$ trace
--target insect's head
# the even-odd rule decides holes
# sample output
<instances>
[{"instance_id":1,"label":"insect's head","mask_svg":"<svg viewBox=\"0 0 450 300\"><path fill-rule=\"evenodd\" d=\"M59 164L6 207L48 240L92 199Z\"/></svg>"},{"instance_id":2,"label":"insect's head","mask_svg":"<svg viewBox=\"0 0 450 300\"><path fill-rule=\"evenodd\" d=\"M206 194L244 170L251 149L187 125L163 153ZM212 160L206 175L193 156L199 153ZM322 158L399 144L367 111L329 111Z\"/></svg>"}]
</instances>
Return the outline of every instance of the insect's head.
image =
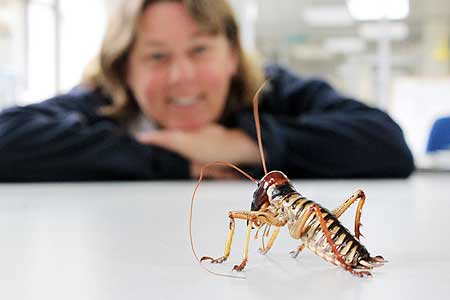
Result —
<instances>
[{"instance_id":1,"label":"insect's head","mask_svg":"<svg viewBox=\"0 0 450 300\"><path fill-rule=\"evenodd\" d=\"M257 211L262 207L264 203L277 205L275 204L282 198L278 196L283 196L295 191L286 175L279 171L271 171L264 176L258 183L258 187L254 193L251 208L252 211Z\"/></svg>"}]
</instances>

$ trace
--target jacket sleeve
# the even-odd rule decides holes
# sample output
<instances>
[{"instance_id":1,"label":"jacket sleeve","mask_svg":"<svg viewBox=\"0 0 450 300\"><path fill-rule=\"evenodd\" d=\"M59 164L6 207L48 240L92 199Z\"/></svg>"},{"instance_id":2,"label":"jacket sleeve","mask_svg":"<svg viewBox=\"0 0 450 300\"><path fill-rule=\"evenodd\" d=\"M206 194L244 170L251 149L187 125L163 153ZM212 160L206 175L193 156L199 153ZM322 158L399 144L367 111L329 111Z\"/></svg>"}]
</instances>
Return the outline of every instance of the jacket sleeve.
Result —
<instances>
[{"instance_id":1,"label":"jacket sleeve","mask_svg":"<svg viewBox=\"0 0 450 300\"><path fill-rule=\"evenodd\" d=\"M178 178L188 178L189 174L188 162L184 158L160 148L143 145L139 143L129 135L111 119L100 116L96 113L98 99L92 94L73 94L69 93L40 103L22 107L15 107L7 109L0 113L0 181L62 181L155 179Z\"/></svg>"},{"instance_id":2,"label":"jacket sleeve","mask_svg":"<svg viewBox=\"0 0 450 300\"><path fill-rule=\"evenodd\" d=\"M273 67L267 71L271 79L269 88L261 98L261 122L263 142L269 168L284 171L291 177L351 178L356 177L378 178L383 177L407 177L414 169L413 157L406 143L400 127L384 112L338 94L329 84L320 80L303 80L297 76L279 67ZM252 112L243 112L238 118L239 126L256 139Z\"/></svg>"}]
</instances>

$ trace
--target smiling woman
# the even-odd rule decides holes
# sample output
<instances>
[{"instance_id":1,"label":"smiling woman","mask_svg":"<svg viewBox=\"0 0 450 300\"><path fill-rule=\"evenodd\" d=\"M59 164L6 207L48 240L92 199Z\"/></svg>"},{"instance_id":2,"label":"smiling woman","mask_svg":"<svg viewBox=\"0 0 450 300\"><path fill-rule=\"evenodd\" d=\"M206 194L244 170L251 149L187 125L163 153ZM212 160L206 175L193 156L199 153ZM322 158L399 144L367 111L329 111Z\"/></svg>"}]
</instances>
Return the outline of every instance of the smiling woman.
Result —
<instances>
[{"instance_id":1,"label":"smiling woman","mask_svg":"<svg viewBox=\"0 0 450 300\"><path fill-rule=\"evenodd\" d=\"M181 3L165 2L152 6L145 10L138 25L140 29L130 54L127 67L127 78L128 86L133 90L138 104L146 117L169 129L196 129L218 120L224 108L231 78L237 71L237 55L231 47L224 35L212 33L201 27L192 19Z\"/></svg>"},{"instance_id":2,"label":"smiling woman","mask_svg":"<svg viewBox=\"0 0 450 300\"><path fill-rule=\"evenodd\" d=\"M125 117L129 110L137 101L141 109L148 111L141 105L144 98L151 98L142 91L139 97L139 91L133 89L134 97L130 97L128 91L131 85L140 87L156 85L151 91L159 97L164 88L175 85L179 91L170 91L182 95L175 95L179 104L189 104L192 92L198 84L212 92L216 87L222 90L213 92L224 94L218 98L224 101L227 97L227 105L242 107L241 101L249 105L255 92L263 80L262 70L242 50L238 26L231 9L225 1L219 1L213 4L207 1L154 1L120 1L113 13L105 37L101 51L95 61L89 67L85 75L84 83L96 87L100 86L108 94L112 95L113 103L104 111L115 117ZM214 83L211 87L199 80ZM138 78L142 75L153 82ZM229 110L222 111L220 115Z\"/></svg>"},{"instance_id":3,"label":"smiling woman","mask_svg":"<svg viewBox=\"0 0 450 300\"><path fill-rule=\"evenodd\" d=\"M46 181L136 179L177 179L197 176L200 166L211 161L228 161L247 169L257 177L261 174L251 102L254 93L265 77L270 80L261 97L261 123L268 168L283 170L292 177L406 177L414 168L411 154L404 140L401 130L386 113L340 95L324 81L315 79L304 79L279 66L270 65L263 69L245 55L240 43L239 28L226 0L152 0L121 0L112 15L98 56L88 67L81 85L70 92L31 106L10 108L0 113L0 179L4 181ZM228 169L211 169L207 176L215 178L228 178L236 176Z\"/></svg>"}]
</instances>

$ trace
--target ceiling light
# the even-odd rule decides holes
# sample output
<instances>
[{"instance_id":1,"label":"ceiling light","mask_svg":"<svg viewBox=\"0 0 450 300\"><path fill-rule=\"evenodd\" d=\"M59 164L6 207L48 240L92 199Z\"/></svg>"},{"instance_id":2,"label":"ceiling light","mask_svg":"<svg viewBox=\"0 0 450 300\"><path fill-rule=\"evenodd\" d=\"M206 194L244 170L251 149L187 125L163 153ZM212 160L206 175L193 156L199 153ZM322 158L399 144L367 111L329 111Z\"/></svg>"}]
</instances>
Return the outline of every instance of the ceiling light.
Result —
<instances>
[{"instance_id":1,"label":"ceiling light","mask_svg":"<svg viewBox=\"0 0 450 300\"><path fill-rule=\"evenodd\" d=\"M313 26L321 27L340 26L351 26L354 22L347 9L344 5L317 5L313 6L305 7L302 11L302 18L308 25Z\"/></svg>"},{"instance_id":2,"label":"ceiling light","mask_svg":"<svg viewBox=\"0 0 450 300\"><path fill-rule=\"evenodd\" d=\"M325 49L320 45L296 45L289 48L290 53L294 59L298 60L309 61L307 62L316 61L320 61L331 60L333 57L332 53L331 53Z\"/></svg>"},{"instance_id":3,"label":"ceiling light","mask_svg":"<svg viewBox=\"0 0 450 300\"><path fill-rule=\"evenodd\" d=\"M372 0L346 0L347 6L350 15L356 20L361 21L382 20L380 19L397 20L404 19L408 17L410 8L409 0L380 0L376 1Z\"/></svg>"},{"instance_id":4,"label":"ceiling light","mask_svg":"<svg viewBox=\"0 0 450 300\"><path fill-rule=\"evenodd\" d=\"M351 37L330 37L323 42L323 48L328 51L332 53L341 54L351 54L360 53L364 52L367 48L367 42L359 38Z\"/></svg>"},{"instance_id":5,"label":"ceiling light","mask_svg":"<svg viewBox=\"0 0 450 300\"><path fill-rule=\"evenodd\" d=\"M384 37L388 37L391 40L404 40L408 38L409 34L409 29L408 25L402 22L390 22L389 24L369 23L365 23L360 25L357 30L359 36L365 39L370 40L377 40Z\"/></svg>"}]
</instances>

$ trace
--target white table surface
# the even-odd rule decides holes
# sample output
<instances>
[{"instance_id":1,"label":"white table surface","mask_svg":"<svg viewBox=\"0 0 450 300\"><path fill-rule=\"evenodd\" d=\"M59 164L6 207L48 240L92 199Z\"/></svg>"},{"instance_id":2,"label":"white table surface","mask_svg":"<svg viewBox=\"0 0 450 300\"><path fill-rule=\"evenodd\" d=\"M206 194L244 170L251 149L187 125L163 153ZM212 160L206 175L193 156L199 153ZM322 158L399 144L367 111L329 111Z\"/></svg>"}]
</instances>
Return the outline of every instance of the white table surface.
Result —
<instances>
[{"instance_id":1,"label":"white table surface","mask_svg":"<svg viewBox=\"0 0 450 300\"><path fill-rule=\"evenodd\" d=\"M209 274L195 261L190 249L188 234L189 205L195 181L167 182L127 182L68 184L0 184L0 299L10 300L21 299L66 299L272 299L448 299L450 291L450 174L417 174L406 180L336 180L332 181L312 180L294 181L294 185L304 195L333 210L358 188L366 190L367 198L362 217L363 243L373 255L382 254L390 263L374 271L371 279L359 279L328 263L306 250L295 260L288 254L298 243L292 239L284 228L270 253L264 256L257 253L260 241L251 241L248 267L241 273L231 272L232 266L241 261L246 225L244 221L238 221L230 260L221 265L204 264L213 271L244 276L245 280L220 277ZM255 184L245 181L218 182L204 182L199 191L194 213L194 231L195 247L200 255L218 256L222 254L228 226L227 214L228 210L244 210L249 208ZM353 229L354 206L343 216L343 223Z\"/></svg>"}]
</instances>

